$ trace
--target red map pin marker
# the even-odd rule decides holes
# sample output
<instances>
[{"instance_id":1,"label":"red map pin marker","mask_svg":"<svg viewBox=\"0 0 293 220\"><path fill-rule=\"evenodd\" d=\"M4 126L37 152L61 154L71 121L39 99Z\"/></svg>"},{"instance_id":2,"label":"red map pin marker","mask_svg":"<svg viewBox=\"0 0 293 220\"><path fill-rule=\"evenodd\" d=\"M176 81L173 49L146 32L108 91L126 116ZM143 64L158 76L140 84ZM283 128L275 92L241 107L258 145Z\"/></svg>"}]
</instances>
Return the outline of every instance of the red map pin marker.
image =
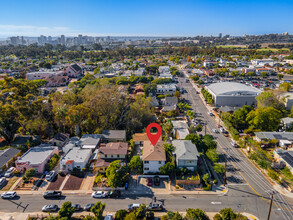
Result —
<instances>
[{"instance_id":1,"label":"red map pin marker","mask_svg":"<svg viewBox=\"0 0 293 220\"><path fill-rule=\"evenodd\" d=\"M158 141L160 138L162 131L162 129L160 125L156 123L152 123L148 125L146 129L146 131L147 135L153 146L155 146L155 145ZM157 128L158 132L155 134L151 133L150 129L154 127Z\"/></svg>"}]
</instances>

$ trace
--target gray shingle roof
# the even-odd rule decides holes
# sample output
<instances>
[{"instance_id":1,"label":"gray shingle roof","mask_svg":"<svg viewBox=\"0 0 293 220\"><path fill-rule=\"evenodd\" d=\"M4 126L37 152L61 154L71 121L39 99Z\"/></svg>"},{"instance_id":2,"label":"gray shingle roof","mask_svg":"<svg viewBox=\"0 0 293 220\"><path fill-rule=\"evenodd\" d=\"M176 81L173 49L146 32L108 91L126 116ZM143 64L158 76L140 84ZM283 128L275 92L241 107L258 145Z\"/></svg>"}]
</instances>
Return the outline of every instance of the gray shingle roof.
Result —
<instances>
[{"instance_id":1,"label":"gray shingle roof","mask_svg":"<svg viewBox=\"0 0 293 220\"><path fill-rule=\"evenodd\" d=\"M197 160L199 155L198 151L195 144L194 144L189 140L176 140L172 141L172 143L175 148L176 159L179 160Z\"/></svg>"},{"instance_id":2,"label":"gray shingle roof","mask_svg":"<svg viewBox=\"0 0 293 220\"><path fill-rule=\"evenodd\" d=\"M4 150L1 150L0 153L0 168L2 167L9 161L14 157L21 151L15 148L8 148Z\"/></svg>"},{"instance_id":3,"label":"gray shingle roof","mask_svg":"<svg viewBox=\"0 0 293 220\"><path fill-rule=\"evenodd\" d=\"M126 137L126 130L104 130L102 133L103 137L107 139L125 139Z\"/></svg>"},{"instance_id":4,"label":"gray shingle roof","mask_svg":"<svg viewBox=\"0 0 293 220\"><path fill-rule=\"evenodd\" d=\"M293 132L256 132L255 135L260 139L273 139L284 140L288 140L293 141Z\"/></svg>"},{"instance_id":5,"label":"gray shingle roof","mask_svg":"<svg viewBox=\"0 0 293 220\"><path fill-rule=\"evenodd\" d=\"M288 151L281 149L277 149L276 152L284 161L292 167L293 167L293 151Z\"/></svg>"}]
</instances>

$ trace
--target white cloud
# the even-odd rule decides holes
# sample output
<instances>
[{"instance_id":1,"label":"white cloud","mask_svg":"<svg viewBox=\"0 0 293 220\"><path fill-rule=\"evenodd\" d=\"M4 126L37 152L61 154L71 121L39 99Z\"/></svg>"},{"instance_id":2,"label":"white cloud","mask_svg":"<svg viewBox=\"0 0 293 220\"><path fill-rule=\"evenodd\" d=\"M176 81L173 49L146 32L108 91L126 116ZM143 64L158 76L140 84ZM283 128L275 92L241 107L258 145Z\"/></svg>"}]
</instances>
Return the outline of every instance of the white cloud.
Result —
<instances>
[{"instance_id":1,"label":"white cloud","mask_svg":"<svg viewBox=\"0 0 293 220\"><path fill-rule=\"evenodd\" d=\"M0 36L7 36L5 37L12 36L32 36L47 35L51 35L53 36L63 34L68 34L72 32L72 30L70 28L66 27L46 27L42 26L22 25L4 25L0 24Z\"/></svg>"}]
</instances>

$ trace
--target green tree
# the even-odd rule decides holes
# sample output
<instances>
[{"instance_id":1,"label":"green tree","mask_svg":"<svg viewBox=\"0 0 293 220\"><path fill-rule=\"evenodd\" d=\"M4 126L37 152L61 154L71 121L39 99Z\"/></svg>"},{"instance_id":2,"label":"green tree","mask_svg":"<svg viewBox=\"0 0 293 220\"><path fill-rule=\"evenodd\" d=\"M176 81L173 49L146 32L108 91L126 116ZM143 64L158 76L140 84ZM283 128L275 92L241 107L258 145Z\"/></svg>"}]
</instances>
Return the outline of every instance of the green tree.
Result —
<instances>
[{"instance_id":1,"label":"green tree","mask_svg":"<svg viewBox=\"0 0 293 220\"><path fill-rule=\"evenodd\" d=\"M117 160L112 162L111 162L106 171L106 175L108 179L108 184L109 186L114 188L119 187L121 187L126 180L127 176L127 171L125 166L123 166L121 161Z\"/></svg>"},{"instance_id":2,"label":"green tree","mask_svg":"<svg viewBox=\"0 0 293 220\"><path fill-rule=\"evenodd\" d=\"M216 163L213 168L216 173L221 174L225 172L225 169L223 165Z\"/></svg>"},{"instance_id":3,"label":"green tree","mask_svg":"<svg viewBox=\"0 0 293 220\"><path fill-rule=\"evenodd\" d=\"M202 179L207 185L209 181L209 177L210 178L208 173L207 172L205 175L203 175Z\"/></svg>"},{"instance_id":4,"label":"green tree","mask_svg":"<svg viewBox=\"0 0 293 220\"><path fill-rule=\"evenodd\" d=\"M172 161L172 154L175 149L175 147L171 144L167 144L166 142L163 146L167 157L167 161Z\"/></svg>"},{"instance_id":5,"label":"green tree","mask_svg":"<svg viewBox=\"0 0 293 220\"><path fill-rule=\"evenodd\" d=\"M64 203L63 203L59 211L58 212L58 213L60 217L65 217L67 219L71 219L71 217L73 214L75 210L75 209L76 208L72 207L72 203L68 201Z\"/></svg>"},{"instance_id":6,"label":"green tree","mask_svg":"<svg viewBox=\"0 0 293 220\"><path fill-rule=\"evenodd\" d=\"M18 114L17 109L8 104L4 104L6 105L0 105L0 136L3 136L8 143L10 143L13 139L15 134L19 127L19 124L17 120L18 118Z\"/></svg>"},{"instance_id":7,"label":"green tree","mask_svg":"<svg viewBox=\"0 0 293 220\"><path fill-rule=\"evenodd\" d=\"M206 146L205 145L202 141L201 139L197 134L191 133L192 134L188 134L185 139L186 140L191 140L191 142L197 146L198 151L203 152L206 150Z\"/></svg>"},{"instance_id":8,"label":"green tree","mask_svg":"<svg viewBox=\"0 0 293 220\"><path fill-rule=\"evenodd\" d=\"M215 214L217 215L213 218L215 219L224 220L248 220L248 218L239 213L234 212L231 208L226 208L221 210L220 210L219 214Z\"/></svg>"},{"instance_id":9,"label":"green tree","mask_svg":"<svg viewBox=\"0 0 293 220\"><path fill-rule=\"evenodd\" d=\"M214 163L215 163L219 160L219 156L216 150L217 149L208 149L206 153L206 156Z\"/></svg>"},{"instance_id":10,"label":"green tree","mask_svg":"<svg viewBox=\"0 0 293 220\"><path fill-rule=\"evenodd\" d=\"M137 219L134 212L132 212L126 215L124 220L137 220Z\"/></svg>"},{"instance_id":11,"label":"green tree","mask_svg":"<svg viewBox=\"0 0 293 220\"><path fill-rule=\"evenodd\" d=\"M27 170L26 171L24 175L25 177L29 179L30 178L35 176L36 172L37 171L33 168L31 168Z\"/></svg>"},{"instance_id":12,"label":"green tree","mask_svg":"<svg viewBox=\"0 0 293 220\"><path fill-rule=\"evenodd\" d=\"M263 92L256 97L257 102L257 106L260 107L272 107L277 109L280 110L284 109L284 104L280 102L280 101L277 97L273 92Z\"/></svg>"},{"instance_id":13,"label":"green tree","mask_svg":"<svg viewBox=\"0 0 293 220\"><path fill-rule=\"evenodd\" d=\"M170 175L174 172L175 168L175 166L174 162L168 162L166 163L162 166L159 168L161 174Z\"/></svg>"},{"instance_id":14,"label":"green tree","mask_svg":"<svg viewBox=\"0 0 293 220\"><path fill-rule=\"evenodd\" d=\"M100 202L96 202L94 206L91 208L91 212L98 218L96 219L102 219L103 215L103 211L104 211L106 205L105 204Z\"/></svg>"},{"instance_id":15,"label":"green tree","mask_svg":"<svg viewBox=\"0 0 293 220\"><path fill-rule=\"evenodd\" d=\"M186 214L185 218L188 220L209 220L209 218L203 210L199 209L194 209L190 208L186 210Z\"/></svg>"},{"instance_id":16,"label":"green tree","mask_svg":"<svg viewBox=\"0 0 293 220\"><path fill-rule=\"evenodd\" d=\"M162 128L165 133L168 139L169 137L170 136L173 129L173 126L171 120L165 120L167 121L163 124Z\"/></svg>"},{"instance_id":17,"label":"green tree","mask_svg":"<svg viewBox=\"0 0 293 220\"><path fill-rule=\"evenodd\" d=\"M167 214L162 216L162 220L182 220L184 219L182 215L178 212L176 212L168 211Z\"/></svg>"},{"instance_id":18,"label":"green tree","mask_svg":"<svg viewBox=\"0 0 293 220\"><path fill-rule=\"evenodd\" d=\"M120 220L124 220L125 216L127 215L127 211L125 209L122 209L118 210L115 214L115 219Z\"/></svg>"},{"instance_id":19,"label":"green tree","mask_svg":"<svg viewBox=\"0 0 293 220\"><path fill-rule=\"evenodd\" d=\"M290 91L291 85L291 84L287 82L283 82L283 83L279 85L279 90L285 91L286 92Z\"/></svg>"},{"instance_id":20,"label":"green tree","mask_svg":"<svg viewBox=\"0 0 293 220\"><path fill-rule=\"evenodd\" d=\"M211 149L216 149L217 147L217 143L214 141L212 136L208 134L207 134L203 136L203 142L205 146L205 148L206 150Z\"/></svg>"},{"instance_id":21,"label":"green tree","mask_svg":"<svg viewBox=\"0 0 293 220\"><path fill-rule=\"evenodd\" d=\"M140 160L140 156L136 155L137 156L133 156L128 164L128 168L129 167L131 171L135 171L140 173L142 172L143 164L141 158Z\"/></svg>"},{"instance_id":22,"label":"green tree","mask_svg":"<svg viewBox=\"0 0 293 220\"><path fill-rule=\"evenodd\" d=\"M262 130L263 131L276 131L278 128L280 124L280 120L282 117L282 113L278 110L272 107L268 107L264 108L265 107L261 107L256 110L257 111L252 111L247 115L247 119L250 125L254 127L253 128Z\"/></svg>"}]
</instances>

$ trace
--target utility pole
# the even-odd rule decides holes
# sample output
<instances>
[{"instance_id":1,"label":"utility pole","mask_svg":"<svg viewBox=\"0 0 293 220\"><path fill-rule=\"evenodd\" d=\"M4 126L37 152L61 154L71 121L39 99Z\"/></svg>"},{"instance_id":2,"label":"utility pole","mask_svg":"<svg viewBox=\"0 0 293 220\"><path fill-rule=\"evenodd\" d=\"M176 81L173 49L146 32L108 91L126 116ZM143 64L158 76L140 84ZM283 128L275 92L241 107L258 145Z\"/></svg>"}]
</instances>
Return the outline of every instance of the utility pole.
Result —
<instances>
[{"instance_id":1,"label":"utility pole","mask_svg":"<svg viewBox=\"0 0 293 220\"><path fill-rule=\"evenodd\" d=\"M270 220L271 210L273 202L273 198L274 194L278 193L277 192L273 190L270 192L268 193L271 194L271 198L269 212L267 220Z\"/></svg>"},{"instance_id":2,"label":"utility pole","mask_svg":"<svg viewBox=\"0 0 293 220\"><path fill-rule=\"evenodd\" d=\"M225 166L224 179L224 186L226 186L226 172L227 162L227 158L225 158Z\"/></svg>"}]
</instances>

